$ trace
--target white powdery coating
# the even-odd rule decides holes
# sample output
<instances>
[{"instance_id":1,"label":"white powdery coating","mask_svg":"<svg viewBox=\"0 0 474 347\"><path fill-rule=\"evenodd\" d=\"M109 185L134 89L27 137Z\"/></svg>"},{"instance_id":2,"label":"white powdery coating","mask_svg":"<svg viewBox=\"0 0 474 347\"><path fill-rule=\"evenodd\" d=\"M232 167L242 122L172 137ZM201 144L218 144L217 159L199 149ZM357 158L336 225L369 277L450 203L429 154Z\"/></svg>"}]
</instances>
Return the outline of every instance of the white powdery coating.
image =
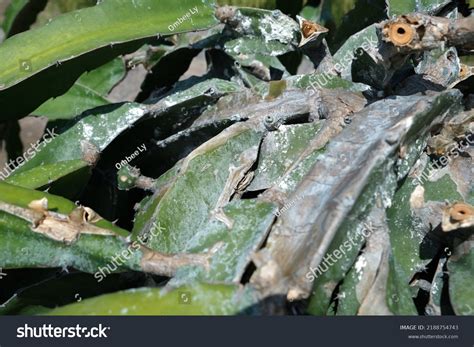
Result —
<instances>
[{"instance_id":1,"label":"white powdery coating","mask_svg":"<svg viewBox=\"0 0 474 347\"><path fill-rule=\"evenodd\" d=\"M251 26L252 22L250 18L241 15L238 17L242 17L240 19L240 24L245 32L249 31L251 30Z\"/></svg>"},{"instance_id":2,"label":"white powdery coating","mask_svg":"<svg viewBox=\"0 0 474 347\"><path fill-rule=\"evenodd\" d=\"M292 41L294 32L292 27L288 25L282 25L281 21L282 17L275 18L272 16L265 16L261 21L260 27L263 33L267 33L264 36L266 42L273 40L277 40L283 43L289 43Z\"/></svg>"},{"instance_id":3,"label":"white powdery coating","mask_svg":"<svg viewBox=\"0 0 474 347\"><path fill-rule=\"evenodd\" d=\"M110 142L114 140L117 135L127 128L131 127L135 122L145 114L145 108L135 107L128 110L125 115L118 118L114 123L119 126L109 126L111 123L110 114L104 114L97 116L97 120L87 119L87 118L82 121L82 130L84 139L97 145L101 150L107 146Z\"/></svg>"},{"instance_id":4,"label":"white powdery coating","mask_svg":"<svg viewBox=\"0 0 474 347\"><path fill-rule=\"evenodd\" d=\"M362 255L357 259L356 265L355 263L355 269L358 276L358 277L359 282L362 278L363 272L363 270L367 264L367 262L366 258Z\"/></svg>"},{"instance_id":5,"label":"white powdery coating","mask_svg":"<svg viewBox=\"0 0 474 347\"><path fill-rule=\"evenodd\" d=\"M83 128L83 137L87 139L90 139L92 137L93 133L93 126L89 124L84 123L82 124Z\"/></svg>"}]
</instances>

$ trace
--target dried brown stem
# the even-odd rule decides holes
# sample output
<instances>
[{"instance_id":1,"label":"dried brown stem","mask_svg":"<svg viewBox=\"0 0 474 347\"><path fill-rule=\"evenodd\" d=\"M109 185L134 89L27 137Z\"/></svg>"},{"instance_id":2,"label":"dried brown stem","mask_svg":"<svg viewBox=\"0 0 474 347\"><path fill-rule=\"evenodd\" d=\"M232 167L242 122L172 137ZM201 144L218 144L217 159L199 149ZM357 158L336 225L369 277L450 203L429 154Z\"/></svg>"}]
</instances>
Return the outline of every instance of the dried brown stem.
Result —
<instances>
[{"instance_id":1,"label":"dried brown stem","mask_svg":"<svg viewBox=\"0 0 474 347\"><path fill-rule=\"evenodd\" d=\"M0 202L0 210L18 217L31 223L31 231L41 234L53 240L69 244L73 243L78 240L81 234L88 234L108 236L116 235L114 232L89 224L88 220L90 219L92 210L81 207L77 208L68 215L52 212L46 209L42 210L39 207L45 202L47 207L47 199L32 201L29 208L25 208L2 202Z\"/></svg>"},{"instance_id":2,"label":"dried brown stem","mask_svg":"<svg viewBox=\"0 0 474 347\"><path fill-rule=\"evenodd\" d=\"M399 53L408 53L433 49L438 48L443 44L450 46L461 46L465 49L470 49L474 48L474 18L472 17L457 19L452 19L441 17L434 17L419 13L407 14L392 20L385 21L380 24L381 36L382 40L393 45Z\"/></svg>"},{"instance_id":3,"label":"dried brown stem","mask_svg":"<svg viewBox=\"0 0 474 347\"><path fill-rule=\"evenodd\" d=\"M179 268L186 266L200 266L208 270L210 265L210 259L217 251L220 248L221 244L216 244L207 254L179 254L169 255L160 253L152 250L144 246L141 247L141 251L143 255L141 261L141 268L143 272L169 277L173 276Z\"/></svg>"}]
</instances>

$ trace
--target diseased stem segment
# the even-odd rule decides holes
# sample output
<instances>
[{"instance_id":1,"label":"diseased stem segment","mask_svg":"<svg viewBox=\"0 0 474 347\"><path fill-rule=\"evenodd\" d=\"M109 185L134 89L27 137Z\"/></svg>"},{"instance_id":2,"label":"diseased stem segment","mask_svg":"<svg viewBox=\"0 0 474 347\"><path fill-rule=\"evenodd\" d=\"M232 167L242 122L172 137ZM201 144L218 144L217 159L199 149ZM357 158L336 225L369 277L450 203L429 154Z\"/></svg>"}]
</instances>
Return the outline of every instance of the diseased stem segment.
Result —
<instances>
[{"instance_id":1,"label":"diseased stem segment","mask_svg":"<svg viewBox=\"0 0 474 347\"><path fill-rule=\"evenodd\" d=\"M376 86L377 88L388 87L392 78L396 72L402 70L406 65L408 59L413 56L421 56L423 52L439 49L446 50L448 46L467 51L474 49L474 18L451 19L442 17L436 17L418 13L412 13L376 24L378 40L378 45L367 50L365 58L352 67L369 71L373 70L374 77L367 78L362 75L366 83ZM439 91L456 84L461 80L469 77L468 67L461 71L456 53L452 54L448 51L446 57L434 63L435 67L442 63L447 67L431 71L418 72L419 77L413 77L406 82L410 85L406 88L398 86L397 92L401 95L409 95L427 90ZM435 78L431 81L426 81L424 77ZM444 81L448 77L452 77L453 81Z\"/></svg>"},{"instance_id":2,"label":"diseased stem segment","mask_svg":"<svg viewBox=\"0 0 474 347\"><path fill-rule=\"evenodd\" d=\"M69 215L65 215L47 210L47 199L35 201L30 202L30 208L24 208L2 202L0 202L0 210L18 217L31 223L31 229L32 231L43 235L55 241L71 244L77 241L81 234L88 234L108 236L116 235L113 231L107 230L88 223L89 214L92 210L79 207L73 211ZM45 205L41 209L39 205Z\"/></svg>"},{"instance_id":3,"label":"diseased stem segment","mask_svg":"<svg viewBox=\"0 0 474 347\"><path fill-rule=\"evenodd\" d=\"M312 102L310 105L310 118L314 121L320 118L324 119L324 124L321 129L316 135L308 144L307 148L295 159L292 165L288 168L283 176L274 185L271 189L265 192L263 196L274 202L276 201L284 205L284 199L288 197L280 191L279 185L308 157L313 153L323 148L336 136L344 129L348 122L350 123L353 115L362 110L367 103L365 98L355 93L338 90L333 90L321 89L312 94Z\"/></svg>"},{"instance_id":4,"label":"diseased stem segment","mask_svg":"<svg viewBox=\"0 0 474 347\"><path fill-rule=\"evenodd\" d=\"M0 201L0 210L31 223L30 229L32 232L40 234L54 241L62 243L72 247L78 242L81 235L100 235L106 237L112 237L123 240L123 248L116 249L118 253L126 250L135 249L141 251L140 269L145 272L162 276L173 276L178 269L185 266L201 266L208 270L210 259L215 253L220 248L221 244L216 244L207 254L165 254L154 251L143 245L136 242L131 243L124 238L110 230L99 227L89 223L92 210L80 206L68 215L58 213L47 210L47 199L33 201L29 204L29 208L25 208L6 203ZM133 264L128 266L133 270L137 270ZM108 259L104 258L102 262L109 263Z\"/></svg>"},{"instance_id":5,"label":"diseased stem segment","mask_svg":"<svg viewBox=\"0 0 474 347\"><path fill-rule=\"evenodd\" d=\"M306 298L311 294L312 284L308 279L308 271L312 268L317 269L334 240L343 235L363 217L369 208L381 204L392 192L394 183L388 177L395 179L394 166L397 162L399 149L413 146L415 138L422 138L445 119L446 115L457 112L461 97L458 91L449 91L441 94L430 94L426 96L414 96L376 102L357 114L352 124L333 139L324 154L292 194L289 198L295 202L274 225L265 250L258 253L259 263L250 282L268 296L285 294L292 298ZM342 152L351 160L350 165L339 158ZM350 220L354 225L343 224ZM400 112L392 112L395 108Z\"/></svg>"},{"instance_id":6,"label":"diseased stem segment","mask_svg":"<svg viewBox=\"0 0 474 347\"><path fill-rule=\"evenodd\" d=\"M456 20L440 17L434 17L419 13L404 15L392 20L385 21L380 24L380 32L382 40L395 46L397 52L405 54L438 48L444 44L451 46L461 46L465 49L470 49L474 48L474 17L461 18Z\"/></svg>"},{"instance_id":7,"label":"diseased stem segment","mask_svg":"<svg viewBox=\"0 0 474 347\"><path fill-rule=\"evenodd\" d=\"M467 45L470 49L474 47L474 17L468 17L466 18L462 18L456 21L454 26L448 33L448 42L452 45L459 46L463 46Z\"/></svg>"}]
</instances>

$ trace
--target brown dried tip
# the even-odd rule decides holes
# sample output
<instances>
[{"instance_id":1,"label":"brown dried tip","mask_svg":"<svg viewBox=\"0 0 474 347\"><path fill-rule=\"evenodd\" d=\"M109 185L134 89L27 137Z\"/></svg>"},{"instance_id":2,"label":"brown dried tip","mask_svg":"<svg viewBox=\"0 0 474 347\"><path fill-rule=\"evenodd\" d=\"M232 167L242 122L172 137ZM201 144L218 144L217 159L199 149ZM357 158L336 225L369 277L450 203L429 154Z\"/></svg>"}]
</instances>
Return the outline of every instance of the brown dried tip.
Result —
<instances>
[{"instance_id":1,"label":"brown dried tip","mask_svg":"<svg viewBox=\"0 0 474 347\"><path fill-rule=\"evenodd\" d=\"M309 38L312 34L326 32L328 31L328 29L316 23L303 19L301 25L301 31L305 39Z\"/></svg>"},{"instance_id":2,"label":"brown dried tip","mask_svg":"<svg viewBox=\"0 0 474 347\"><path fill-rule=\"evenodd\" d=\"M316 23L307 20L300 16L297 16L297 20L298 20L302 36L299 47L303 47L311 42L316 43L320 42L323 36L319 36L326 33L330 30Z\"/></svg>"},{"instance_id":3,"label":"brown dried tip","mask_svg":"<svg viewBox=\"0 0 474 347\"><path fill-rule=\"evenodd\" d=\"M235 16L237 11L237 8L233 6L221 6L216 9L215 15L219 20L222 23L227 23L232 20Z\"/></svg>"},{"instance_id":4,"label":"brown dried tip","mask_svg":"<svg viewBox=\"0 0 474 347\"><path fill-rule=\"evenodd\" d=\"M84 223L88 223L92 224L97 222L101 220L102 218L96 212L91 209L87 207L80 206L76 208L68 215L69 220L76 223L80 224Z\"/></svg>"},{"instance_id":5,"label":"brown dried tip","mask_svg":"<svg viewBox=\"0 0 474 347\"><path fill-rule=\"evenodd\" d=\"M410 44L413 40L415 36L415 30L411 25L404 23L397 22L395 23L388 24L387 32L389 40L396 46L404 46Z\"/></svg>"},{"instance_id":6,"label":"brown dried tip","mask_svg":"<svg viewBox=\"0 0 474 347\"><path fill-rule=\"evenodd\" d=\"M38 212L44 212L48 210L48 202L47 198L43 198L39 200L34 200L29 203L28 206L29 208Z\"/></svg>"}]
</instances>

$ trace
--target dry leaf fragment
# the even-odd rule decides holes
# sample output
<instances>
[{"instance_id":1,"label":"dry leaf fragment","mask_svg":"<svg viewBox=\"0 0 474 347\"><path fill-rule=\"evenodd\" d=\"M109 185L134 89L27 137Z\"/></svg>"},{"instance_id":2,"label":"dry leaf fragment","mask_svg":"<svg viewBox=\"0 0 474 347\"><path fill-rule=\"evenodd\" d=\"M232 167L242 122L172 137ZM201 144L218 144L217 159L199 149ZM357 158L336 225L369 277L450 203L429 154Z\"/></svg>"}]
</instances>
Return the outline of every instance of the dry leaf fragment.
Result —
<instances>
[{"instance_id":1,"label":"dry leaf fragment","mask_svg":"<svg viewBox=\"0 0 474 347\"><path fill-rule=\"evenodd\" d=\"M414 190L411 195L410 198L410 205L412 209L420 209L424 207L425 203L424 197L425 189L420 185L418 185Z\"/></svg>"}]
</instances>

